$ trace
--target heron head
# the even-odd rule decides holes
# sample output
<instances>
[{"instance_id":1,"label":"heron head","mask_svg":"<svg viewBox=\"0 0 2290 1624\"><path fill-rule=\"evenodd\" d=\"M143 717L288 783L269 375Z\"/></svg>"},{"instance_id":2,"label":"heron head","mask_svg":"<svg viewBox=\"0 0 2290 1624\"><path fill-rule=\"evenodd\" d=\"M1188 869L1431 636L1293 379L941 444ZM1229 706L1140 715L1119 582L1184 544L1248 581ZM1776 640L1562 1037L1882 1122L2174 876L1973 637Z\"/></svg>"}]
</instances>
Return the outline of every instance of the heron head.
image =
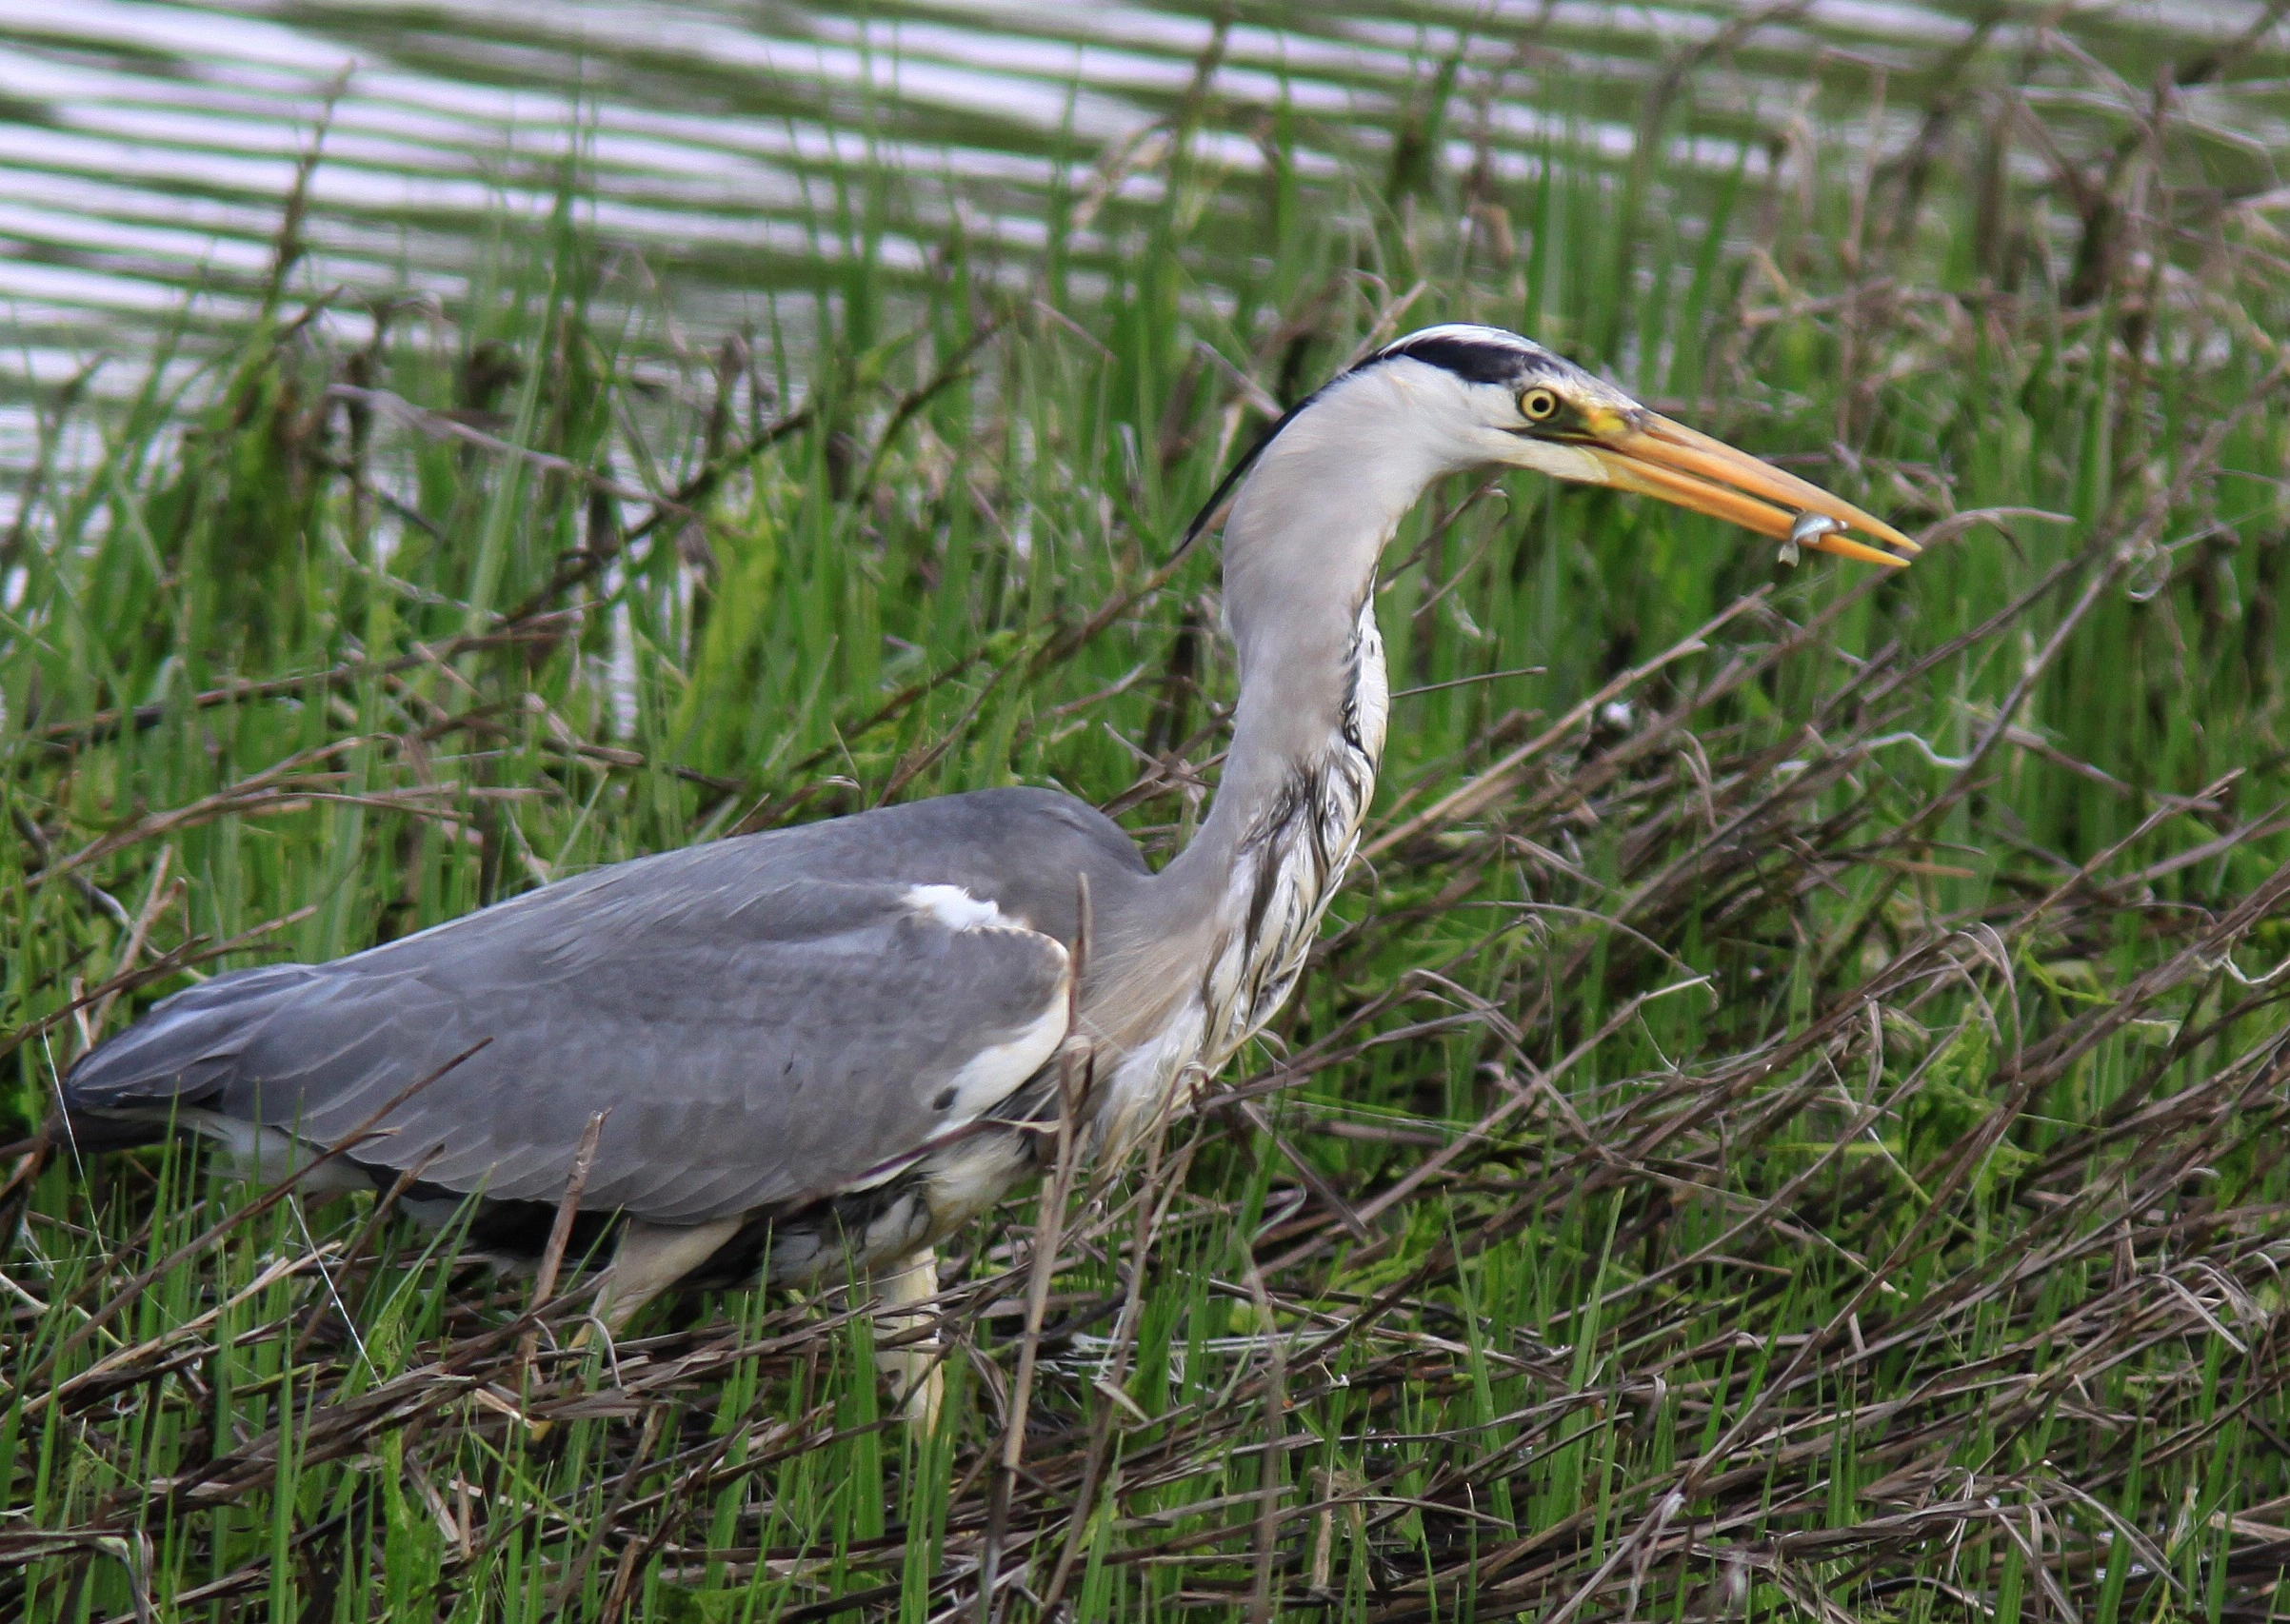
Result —
<instances>
[{"instance_id":1,"label":"heron head","mask_svg":"<svg viewBox=\"0 0 2290 1624\"><path fill-rule=\"evenodd\" d=\"M1359 369L1375 368L1404 392L1417 426L1458 469L1487 465L1524 466L1561 480L1634 491L1736 524L1764 535L1872 563L1902 567L1920 548L1888 524L1806 482L1653 411L1564 358L1503 328L1449 324L1424 329L1386 346ZM1885 552L1844 535L1857 530L1898 550Z\"/></svg>"}]
</instances>

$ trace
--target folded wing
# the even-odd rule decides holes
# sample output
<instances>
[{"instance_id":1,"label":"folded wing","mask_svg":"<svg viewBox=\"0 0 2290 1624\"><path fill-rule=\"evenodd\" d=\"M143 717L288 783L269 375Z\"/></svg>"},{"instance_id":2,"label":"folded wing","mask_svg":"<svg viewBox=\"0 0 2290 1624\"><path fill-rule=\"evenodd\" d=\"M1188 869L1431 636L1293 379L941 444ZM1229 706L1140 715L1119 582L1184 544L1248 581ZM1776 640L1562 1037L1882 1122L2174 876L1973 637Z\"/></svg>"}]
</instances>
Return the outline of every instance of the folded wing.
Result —
<instances>
[{"instance_id":1,"label":"folded wing","mask_svg":"<svg viewBox=\"0 0 2290 1624\"><path fill-rule=\"evenodd\" d=\"M953 886L753 874L713 847L599 870L333 964L272 966L219 978L164 1002L144 1022L87 1057L66 1083L72 1111L202 1110L285 1129L322 1145L346 1137L398 1092L482 1041L485 1045L390 1115L353 1153L359 1162L400 1170L426 1162L425 1180L498 1198L556 1199L591 1113L607 1115L583 1202L678 1224L804 1202L871 1182L1008 1097L1051 1058L1067 1028L1069 961L1065 946Z\"/></svg>"}]
</instances>

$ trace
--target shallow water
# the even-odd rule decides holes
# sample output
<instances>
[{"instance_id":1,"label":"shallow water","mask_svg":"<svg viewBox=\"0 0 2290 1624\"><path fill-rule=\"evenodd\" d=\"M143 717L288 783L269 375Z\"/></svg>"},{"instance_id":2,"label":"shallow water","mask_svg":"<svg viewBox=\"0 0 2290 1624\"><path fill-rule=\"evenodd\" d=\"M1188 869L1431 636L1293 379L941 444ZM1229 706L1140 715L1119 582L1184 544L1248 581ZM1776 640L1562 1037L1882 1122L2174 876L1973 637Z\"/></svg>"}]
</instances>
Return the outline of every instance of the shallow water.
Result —
<instances>
[{"instance_id":1,"label":"shallow water","mask_svg":"<svg viewBox=\"0 0 2290 1624\"><path fill-rule=\"evenodd\" d=\"M5 0L0 17L0 468L22 467L33 445L32 401L104 356L97 390L131 387L160 331L210 329L245 310L262 287L293 174L333 96L295 287L461 297L482 279L503 219L546 219L575 150L595 229L621 249L626 276L672 317L662 342L697 345L814 284L820 262L853 251L844 219L855 180L886 175L881 262L895 273L921 274L949 230L1014 270L1041 250L1057 196L1088 187L1093 165L1180 106L1215 34L1214 4L1084 4L1071 0L920 0L862 6L638 0L436 0L425 6L337 0L211 6L116 0ZM1434 145L1446 164L1532 173L1558 114L1546 106L1554 73L1563 76L1571 162L1623 161L1653 77L1683 51L1731 39L1697 69L1670 130L1676 207L1690 209L1693 175L1767 168L1794 128L1906 132L1919 96L1988 12L2048 14L2060 8L1950 0L1817 0L1746 30L1751 9L1703 1L1478 0L1468 3L1242 5L1211 76L1201 152L1222 170L1228 207L1243 208L1264 162L1256 136L1284 104L1298 131L1303 177L1351 208L1338 177L1388 170L1395 140L1452 60L1458 91ZM2118 116L2158 69L2246 31L2266 9L2255 0L2125 0L2071 8L2067 34L2122 84L2117 108L2093 99L2089 117ZM2277 184L2275 157L2290 148L2290 30L2281 29L2187 100L2241 188ZM1125 181L1077 243L1080 270L1117 252L1124 220L1158 186L1149 169ZM1199 276L1212 293L1224 267L1213 206L1203 220ZM2035 24L2009 20L1984 41L1991 53L2025 48ZM2056 112L2073 118L2089 90L2062 89ZM1868 117L1880 83L1890 111Z\"/></svg>"}]
</instances>

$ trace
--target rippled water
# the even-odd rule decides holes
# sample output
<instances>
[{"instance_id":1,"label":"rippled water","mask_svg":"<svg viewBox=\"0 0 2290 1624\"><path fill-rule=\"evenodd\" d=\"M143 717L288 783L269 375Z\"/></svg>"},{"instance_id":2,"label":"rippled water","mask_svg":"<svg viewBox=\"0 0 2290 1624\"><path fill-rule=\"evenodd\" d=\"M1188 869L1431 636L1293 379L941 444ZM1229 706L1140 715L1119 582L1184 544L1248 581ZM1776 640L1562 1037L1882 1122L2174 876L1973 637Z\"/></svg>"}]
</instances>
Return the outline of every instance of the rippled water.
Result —
<instances>
[{"instance_id":1,"label":"rippled water","mask_svg":"<svg viewBox=\"0 0 2290 1624\"><path fill-rule=\"evenodd\" d=\"M546 217L576 147L595 224L695 340L752 315L767 296L809 285L819 261L848 251L838 220L855 176L892 175L883 258L893 269L923 273L937 240L955 228L1016 267L1041 248L1054 197L1085 188L1096 161L1163 121L1188 92L1216 31L1215 4L1093 4L1079 0L917 0L870 6L497 0L283 0L277 4L150 4L136 0L0 0L0 468L23 465L33 429L29 401L108 354L104 382L128 387L158 332L227 323L259 290L296 167L332 96L322 159L310 176L303 287L465 294L504 219ZM2185 60L2272 14L2260 0L2138 0L2070 7L1981 0L1815 0L1794 7L1505 0L1415 4L1294 0L1240 7L1208 83L1202 154L1227 173L1233 208L1264 162L1256 135L1282 107L1298 128L1304 175L1346 207L1339 177L1388 168L1395 139L1450 63L1459 93L1433 145L1449 163L1531 172L1550 127L1553 74L1563 80L1570 148L1593 163L1625 157L1647 88L1665 62L1716 43L1670 130L1683 171L1762 170L1808 115L1850 129L1882 79L1897 128L1984 16L2006 16L1984 44L2007 54L2051 14L2134 103L2161 62ZM2229 74L2190 93L2240 186L2264 185L2290 142L2290 45L2280 26ZM1081 241L1082 262L1117 252L1123 218L1157 186L1149 169L1126 181ZM1203 280L1218 276L1218 210L1202 226Z\"/></svg>"}]
</instances>

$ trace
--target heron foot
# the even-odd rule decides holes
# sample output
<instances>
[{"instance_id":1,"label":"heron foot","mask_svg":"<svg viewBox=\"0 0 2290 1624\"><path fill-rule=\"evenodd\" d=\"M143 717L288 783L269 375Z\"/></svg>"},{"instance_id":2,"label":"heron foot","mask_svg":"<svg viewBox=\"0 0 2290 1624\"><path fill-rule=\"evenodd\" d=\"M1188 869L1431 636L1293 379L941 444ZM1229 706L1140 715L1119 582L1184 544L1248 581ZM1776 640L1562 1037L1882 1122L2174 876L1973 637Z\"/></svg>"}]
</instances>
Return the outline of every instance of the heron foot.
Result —
<instances>
[{"instance_id":1,"label":"heron foot","mask_svg":"<svg viewBox=\"0 0 2290 1624\"><path fill-rule=\"evenodd\" d=\"M908 1426L928 1434L936 1430L943 1401L944 1380L939 1338L933 1337L877 1354L876 1366L889 1380L895 1396L901 1401ZM935 1250L925 1248L876 1276L875 1292L881 1310L877 1317L883 1335L894 1336L929 1322L933 1315L915 1306L934 1298L939 1287Z\"/></svg>"}]
</instances>

